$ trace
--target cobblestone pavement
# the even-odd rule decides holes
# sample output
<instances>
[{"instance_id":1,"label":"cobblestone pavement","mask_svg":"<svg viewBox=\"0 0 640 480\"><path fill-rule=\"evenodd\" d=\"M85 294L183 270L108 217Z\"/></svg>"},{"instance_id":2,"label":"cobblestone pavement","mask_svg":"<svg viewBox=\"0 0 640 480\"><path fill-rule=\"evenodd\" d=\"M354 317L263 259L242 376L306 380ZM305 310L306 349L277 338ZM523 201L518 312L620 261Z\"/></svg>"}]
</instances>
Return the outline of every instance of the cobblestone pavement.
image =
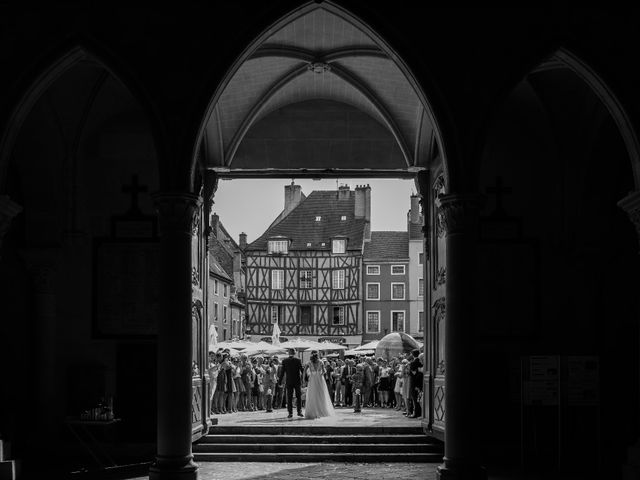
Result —
<instances>
[{"instance_id":1,"label":"cobblestone pavement","mask_svg":"<svg viewBox=\"0 0 640 480\"><path fill-rule=\"evenodd\" d=\"M255 462L232 462L216 463L200 462L199 480L328 480L426 480L436 480L436 464L404 463L378 464L334 463L277 463ZM140 477L135 480L142 480L146 477Z\"/></svg>"}]
</instances>

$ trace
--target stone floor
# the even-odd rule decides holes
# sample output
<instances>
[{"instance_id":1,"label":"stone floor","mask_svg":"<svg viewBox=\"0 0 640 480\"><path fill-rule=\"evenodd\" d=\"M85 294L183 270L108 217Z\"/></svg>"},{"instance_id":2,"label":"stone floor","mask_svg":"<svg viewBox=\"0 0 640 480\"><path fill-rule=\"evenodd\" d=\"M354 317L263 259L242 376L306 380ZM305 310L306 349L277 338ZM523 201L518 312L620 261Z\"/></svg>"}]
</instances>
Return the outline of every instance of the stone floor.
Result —
<instances>
[{"instance_id":1,"label":"stone floor","mask_svg":"<svg viewBox=\"0 0 640 480\"><path fill-rule=\"evenodd\" d=\"M263 411L249 412L240 412L213 416L217 419L219 425L229 426L233 425L240 426L293 426L303 428L307 426L334 426L347 428L355 426L361 427L420 426L421 422L420 418L406 418L402 413L391 408L365 408L359 413L354 413L353 408L335 408L336 415L312 420L308 420L297 416L295 410L293 418L287 419L287 409L279 409L269 413Z\"/></svg>"}]
</instances>

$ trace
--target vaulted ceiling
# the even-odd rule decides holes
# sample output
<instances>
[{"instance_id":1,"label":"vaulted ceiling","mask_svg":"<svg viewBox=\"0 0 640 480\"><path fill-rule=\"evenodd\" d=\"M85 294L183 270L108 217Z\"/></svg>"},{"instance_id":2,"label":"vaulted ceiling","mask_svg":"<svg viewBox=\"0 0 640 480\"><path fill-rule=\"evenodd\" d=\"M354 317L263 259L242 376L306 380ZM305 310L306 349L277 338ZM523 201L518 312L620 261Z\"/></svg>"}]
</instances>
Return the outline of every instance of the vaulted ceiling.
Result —
<instances>
[{"instance_id":1,"label":"vaulted ceiling","mask_svg":"<svg viewBox=\"0 0 640 480\"><path fill-rule=\"evenodd\" d=\"M266 33L232 74L213 107L205 130L204 147L206 167L223 172L249 172L266 168L292 173L298 170L340 171L344 170L375 169L393 172L413 172L427 166L434 150L434 132L430 117L418 94L389 49L363 24L332 4L324 3L305 6ZM270 123L278 128L267 128Z\"/></svg>"}]
</instances>

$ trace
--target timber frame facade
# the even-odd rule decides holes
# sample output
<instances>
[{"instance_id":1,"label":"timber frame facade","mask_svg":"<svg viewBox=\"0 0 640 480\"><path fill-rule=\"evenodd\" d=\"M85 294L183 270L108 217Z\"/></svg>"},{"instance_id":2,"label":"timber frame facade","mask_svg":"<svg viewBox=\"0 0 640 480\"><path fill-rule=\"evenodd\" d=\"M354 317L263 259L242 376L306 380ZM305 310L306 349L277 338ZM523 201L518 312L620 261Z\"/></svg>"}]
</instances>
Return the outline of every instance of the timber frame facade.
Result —
<instances>
[{"instance_id":1,"label":"timber frame facade","mask_svg":"<svg viewBox=\"0 0 640 480\"><path fill-rule=\"evenodd\" d=\"M267 335L271 333L273 323L277 320L283 335L324 336L335 336L356 335L361 333L361 277L362 253L352 253L333 255L328 252L310 251L290 252L286 255L261 253L247 256L247 279L248 319L247 326L250 334ZM283 288L273 288L274 271L282 271L284 276ZM343 283L335 286L333 278L340 276L343 271Z\"/></svg>"}]
</instances>

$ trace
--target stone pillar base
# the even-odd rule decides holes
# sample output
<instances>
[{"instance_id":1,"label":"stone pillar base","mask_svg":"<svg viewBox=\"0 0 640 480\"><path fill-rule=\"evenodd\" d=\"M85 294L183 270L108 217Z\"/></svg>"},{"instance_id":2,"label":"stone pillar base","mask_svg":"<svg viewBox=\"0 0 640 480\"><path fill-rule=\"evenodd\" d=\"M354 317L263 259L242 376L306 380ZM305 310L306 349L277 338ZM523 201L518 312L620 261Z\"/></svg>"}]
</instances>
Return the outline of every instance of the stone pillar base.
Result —
<instances>
[{"instance_id":1,"label":"stone pillar base","mask_svg":"<svg viewBox=\"0 0 640 480\"><path fill-rule=\"evenodd\" d=\"M437 468L437 478L440 480L487 480L487 473L485 468L478 465L477 466L467 465L448 465L445 459L445 463Z\"/></svg>"},{"instance_id":2,"label":"stone pillar base","mask_svg":"<svg viewBox=\"0 0 640 480\"><path fill-rule=\"evenodd\" d=\"M149 470L149 476L150 480L197 480L198 476L198 466L193 460L192 455L182 457L156 457L156 460Z\"/></svg>"}]
</instances>

